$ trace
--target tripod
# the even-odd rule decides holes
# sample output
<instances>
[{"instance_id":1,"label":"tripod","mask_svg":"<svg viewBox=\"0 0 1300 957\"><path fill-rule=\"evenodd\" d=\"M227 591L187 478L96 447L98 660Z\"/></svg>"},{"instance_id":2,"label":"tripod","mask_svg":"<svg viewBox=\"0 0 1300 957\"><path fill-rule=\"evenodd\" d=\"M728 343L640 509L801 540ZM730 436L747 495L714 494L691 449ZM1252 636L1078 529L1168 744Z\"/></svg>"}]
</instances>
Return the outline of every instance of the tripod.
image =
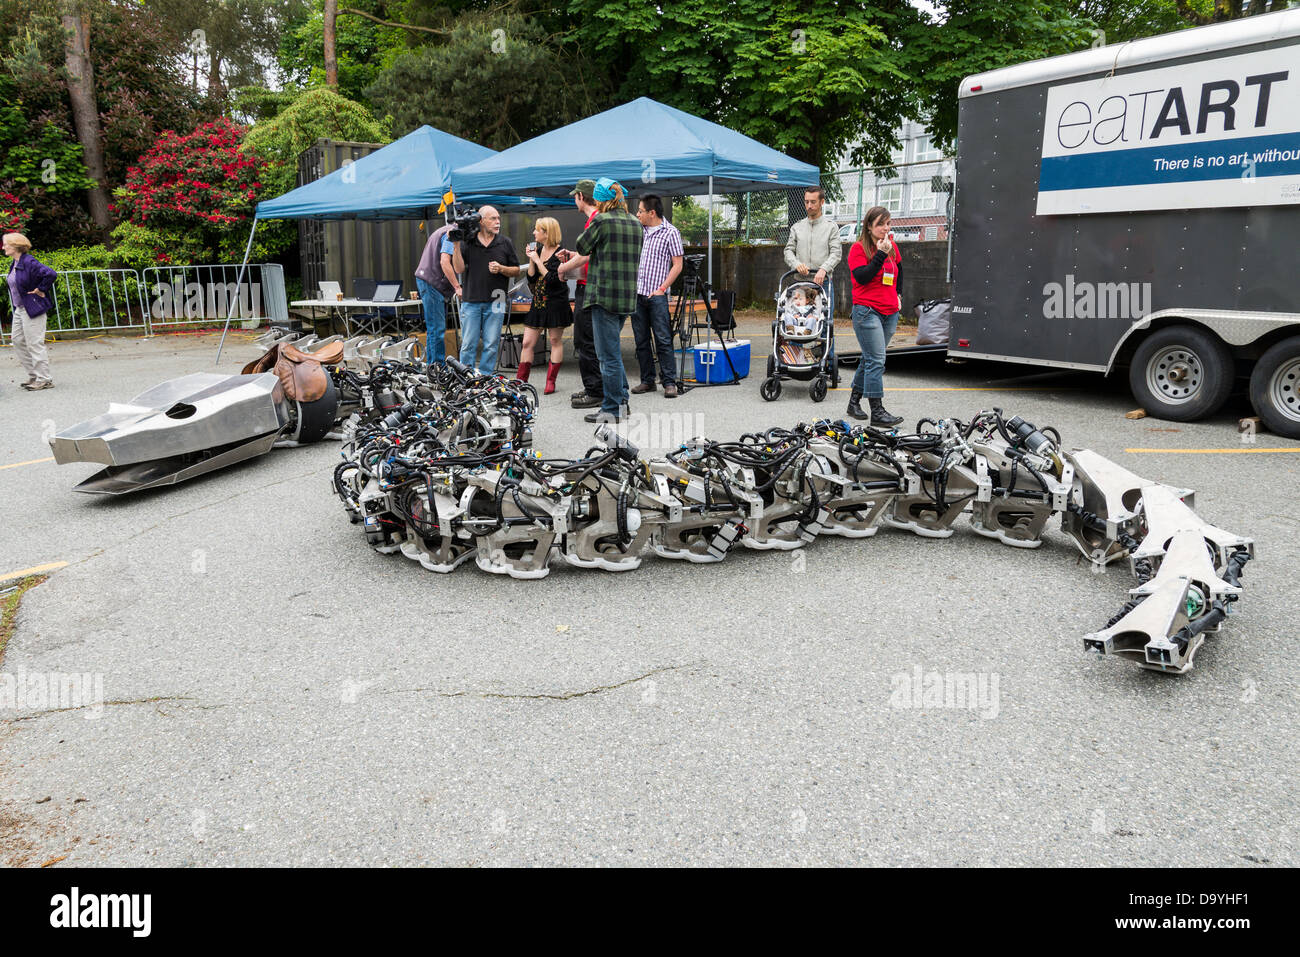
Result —
<instances>
[{"instance_id":1,"label":"tripod","mask_svg":"<svg viewBox=\"0 0 1300 957\"><path fill-rule=\"evenodd\" d=\"M707 280L699 274L699 266L703 259L702 255L685 257L682 278L683 285L671 321L671 327L675 330L680 342L679 369L684 373L687 351L694 343L696 329L707 329L707 342L711 345L716 322L712 301L712 289ZM686 386L683 375L679 375L681 392L701 386L726 385L739 385L741 380L719 330L719 343L731 375L730 381L708 382L696 381L695 385ZM699 322L697 304L702 300L706 319Z\"/></svg>"}]
</instances>

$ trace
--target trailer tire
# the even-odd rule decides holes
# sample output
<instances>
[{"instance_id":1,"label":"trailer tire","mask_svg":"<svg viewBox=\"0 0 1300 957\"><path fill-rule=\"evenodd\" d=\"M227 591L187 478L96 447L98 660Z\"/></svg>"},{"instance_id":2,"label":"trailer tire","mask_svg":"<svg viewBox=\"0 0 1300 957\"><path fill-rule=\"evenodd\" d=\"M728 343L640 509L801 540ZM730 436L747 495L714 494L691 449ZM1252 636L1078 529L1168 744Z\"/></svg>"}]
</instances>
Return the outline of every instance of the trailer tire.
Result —
<instances>
[{"instance_id":1,"label":"trailer tire","mask_svg":"<svg viewBox=\"0 0 1300 957\"><path fill-rule=\"evenodd\" d=\"M1235 368L1232 355L1224 343L1212 334L1192 326L1180 325L1160 329L1145 339L1135 352L1129 371L1130 388L1134 396L1152 417L1183 422L1199 420L1218 411L1228 399L1233 385Z\"/></svg>"},{"instance_id":2,"label":"trailer tire","mask_svg":"<svg viewBox=\"0 0 1300 957\"><path fill-rule=\"evenodd\" d=\"M1294 336L1274 344L1257 360L1250 380L1249 393L1252 406L1270 432L1286 438L1300 438L1300 336Z\"/></svg>"}]
</instances>

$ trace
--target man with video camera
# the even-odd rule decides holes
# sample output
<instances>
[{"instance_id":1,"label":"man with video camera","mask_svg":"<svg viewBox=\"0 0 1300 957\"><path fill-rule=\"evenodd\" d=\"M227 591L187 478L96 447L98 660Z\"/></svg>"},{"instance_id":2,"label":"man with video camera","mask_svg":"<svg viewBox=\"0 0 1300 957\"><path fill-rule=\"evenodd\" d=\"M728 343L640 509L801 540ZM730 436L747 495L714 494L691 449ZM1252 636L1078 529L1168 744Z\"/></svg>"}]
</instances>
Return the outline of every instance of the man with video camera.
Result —
<instances>
[{"instance_id":1,"label":"man with video camera","mask_svg":"<svg viewBox=\"0 0 1300 957\"><path fill-rule=\"evenodd\" d=\"M493 374L495 368L501 333L508 307L508 291L511 278L518 276L520 269L519 260L510 238L500 235L501 215L493 206L483 206L477 213L459 214L447 237L454 242L452 260L454 269L462 278L463 290L460 313L462 344L459 361L485 375ZM482 347L480 360L476 362L480 341Z\"/></svg>"}]
</instances>

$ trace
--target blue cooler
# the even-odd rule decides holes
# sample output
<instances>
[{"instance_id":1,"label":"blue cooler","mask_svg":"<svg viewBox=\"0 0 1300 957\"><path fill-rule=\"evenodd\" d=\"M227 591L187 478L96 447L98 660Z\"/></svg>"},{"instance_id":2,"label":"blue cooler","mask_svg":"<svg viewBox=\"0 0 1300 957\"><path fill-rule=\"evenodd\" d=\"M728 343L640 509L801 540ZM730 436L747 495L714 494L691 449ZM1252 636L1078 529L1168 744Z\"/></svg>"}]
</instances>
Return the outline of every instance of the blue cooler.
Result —
<instances>
[{"instance_id":1,"label":"blue cooler","mask_svg":"<svg viewBox=\"0 0 1300 957\"><path fill-rule=\"evenodd\" d=\"M738 377L745 378L749 374L751 351L751 344L749 340L727 341L725 356L721 344L717 339L693 347L693 372L695 381L702 383L732 382L732 365Z\"/></svg>"}]
</instances>

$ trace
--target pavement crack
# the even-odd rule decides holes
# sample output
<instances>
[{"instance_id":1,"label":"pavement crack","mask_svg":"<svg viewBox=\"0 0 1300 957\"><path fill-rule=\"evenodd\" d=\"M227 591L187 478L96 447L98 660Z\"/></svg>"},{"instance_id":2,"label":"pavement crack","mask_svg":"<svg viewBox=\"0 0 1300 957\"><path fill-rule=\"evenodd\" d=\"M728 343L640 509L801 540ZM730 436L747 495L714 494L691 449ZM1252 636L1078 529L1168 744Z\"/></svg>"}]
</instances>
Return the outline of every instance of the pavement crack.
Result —
<instances>
[{"instance_id":1,"label":"pavement crack","mask_svg":"<svg viewBox=\"0 0 1300 957\"><path fill-rule=\"evenodd\" d=\"M174 702L193 701L197 699L187 696L155 696L138 699L123 699L100 702L86 705L42 710L0 721L0 724L12 724L36 719L62 713L100 709L108 707L143 704L154 704L156 712L169 717L169 713L158 706L165 703ZM195 705L196 709L209 710L223 706L217 705Z\"/></svg>"},{"instance_id":2,"label":"pavement crack","mask_svg":"<svg viewBox=\"0 0 1300 957\"><path fill-rule=\"evenodd\" d=\"M428 688L401 689L382 693L386 694L409 693L432 693L438 697L447 698L472 697L487 699L522 700L543 700L564 701L601 694L629 686L661 674L687 669L702 663L698 661L679 665L664 666L618 682L585 689L552 693L515 693L471 690L451 691L440 691Z\"/></svg>"}]
</instances>

